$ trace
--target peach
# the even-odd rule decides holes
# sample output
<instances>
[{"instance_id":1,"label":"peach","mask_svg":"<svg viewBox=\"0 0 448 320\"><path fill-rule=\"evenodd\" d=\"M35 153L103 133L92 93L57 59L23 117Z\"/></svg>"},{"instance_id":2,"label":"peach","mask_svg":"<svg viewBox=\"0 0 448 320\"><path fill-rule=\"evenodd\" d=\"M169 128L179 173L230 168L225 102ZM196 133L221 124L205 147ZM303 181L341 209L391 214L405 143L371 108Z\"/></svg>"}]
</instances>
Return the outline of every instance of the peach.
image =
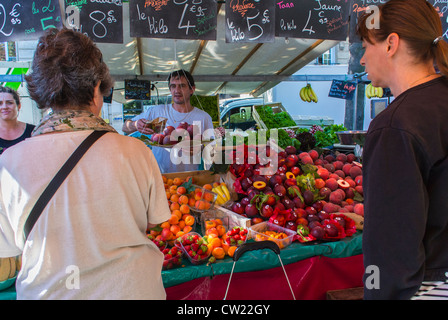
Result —
<instances>
[{"instance_id":1,"label":"peach","mask_svg":"<svg viewBox=\"0 0 448 320\"><path fill-rule=\"evenodd\" d=\"M331 163L327 163L329 164L324 164L324 168L326 168L329 172L333 173L335 170L335 168L333 164Z\"/></svg>"},{"instance_id":2,"label":"peach","mask_svg":"<svg viewBox=\"0 0 448 320\"><path fill-rule=\"evenodd\" d=\"M351 163L356 160L356 156L352 153L351 153L347 155L347 160L345 160L349 163Z\"/></svg>"},{"instance_id":3,"label":"peach","mask_svg":"<svg viewBox=\"0 0 448 320\"><path fill-rule=\"evenodd\" d=\"M315 161L318 159L319 155L317 151L313 149L309 151L309 154L311 158Z\"/></svg>"},{"instance_id":4,"label":"peach","mask_svg":"<svg viewBox=\"0 0 448 320\"><path fill-rule=\"evenodd\" d=\"M352 178L355 179L357 176L362 175L362 169L360 167L356 166L352 166L352 168L350 168L349 173Z\"/></svg>"},{"instance_id":5,"label":"peach","mask_svg":"<svg viewBox=\"0 0 448 320\"><path fill-rule=\"evenodd\" d=\"M342 169L344 165L345 164L341 161L337 160L332 163L335 168L335 170L342 170Z\"/></svg>"},{"instance_id":6,"label":"peach","mask_svg":"<svg viewBox=\"0 0 448 320\"><path fill-rule=\"evenodd\" d=\"M359 194L363 195L363 187L362 185L358 185L355 187L355 192L356 190Z\"/></svg>"},{"instance_id":7,"label":"peach","mask_svg":"<svg viewBox=\"0 0 448 320\"><path fill-rule=\"evenodd\" d=\"M329 169L324 168L319 168L317 171L317 173L323 180L327 180L329 178L329 174L330 174L328 170Z\"/></svg>"},{"instance_id":8,"label":"peach","mask_svg":"<svg viewBox=\"0 0 448 320\"><path fill-rule=\"evenodd\" d=\"M354 183L355 181L356 185L362 186L362 182L363 178L362 175L357 176L355 179L354 177Z\"/></svg>"},{"instance_id":9,"label":"peach","mask_svg":"<svg viewBox=\"0 0 448 320\"><path fill-rule=\"evenodd\" d=\"M338 187L337 180L333 178L330 178L326 180L326 182L325 186L331 190L333 191L337 189Z\"/></svg>"},{"instance_id":10,"label":"peach","mask_svg":"<svg viewBox=\"0 0 448 320\"><path fill-rule=\"evenodd\" d=\"M364 207L362 203L358 203L356 204L355 204L353 209L354 213L358 214L359 215L364 216Z\"/></svg>"},{"instance_id":11,"label":"peach","mask_svg":"<svg viewBox=\"0 0 448 320\"><path fill-rule=\"evenodd\" d=\"M331 203L340 205L342 203L343 197L339 192L338 192L335 191L330 194L329 200Z\"/></svg>"},{"instance_id":12,"label":"peach","mask_svg":"<svg viewBox=\"0 0 448 320\"><path fill-rule=\"evenodd\" d=\"M336 170L334 173L340 177L344 179L346 175L345 174L342 170Z\"/></svg>"},{"instance_id":13,"label":"peach","mask_svg":"<svg viewBox=\"0 0 448 320\"><path fill-rule=\"evenodd\" d=\"M336 156L336 160L339 161L344 162L342 163L347 162L347 155L343 154L344 153L340 153Z\"/></svg>"},{"instance_id":14,"label":"peach","mask_svg":"<svg viewBox=\"0 0 448 320\"><path fill-rule=\"evenodd\" d=\"M345 174L347 176L351 175L350 174L350 169L351 169L353 165L348 163L347 163L343 165L342 170Z\"/></svg>"}]
</instances>

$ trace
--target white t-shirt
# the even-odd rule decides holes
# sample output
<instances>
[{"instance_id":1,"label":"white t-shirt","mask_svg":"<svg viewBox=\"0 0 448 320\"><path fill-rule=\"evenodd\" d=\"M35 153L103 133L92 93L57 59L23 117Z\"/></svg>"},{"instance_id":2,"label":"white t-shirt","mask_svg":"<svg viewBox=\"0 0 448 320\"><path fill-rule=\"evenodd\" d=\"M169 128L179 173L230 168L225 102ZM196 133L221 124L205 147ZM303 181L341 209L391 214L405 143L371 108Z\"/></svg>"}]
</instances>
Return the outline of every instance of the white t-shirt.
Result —
<instances>
[{"instance_id":1,"label":"white t-shirt","mask_svg":"<svg viewBox=\"0 0 448 320\"><path fill-rule=\"evenodd\" d=\"M99 139L86 153L57 191L41 215L29 236L28 241L24 241L23 227L29 213L40 195L59 169L77 147L92 131L81 131L38 135L9 148L0 158L0 257L22 255L22 268L16 280L17 299L166 299L161 276L163 254L145 235L147 223L161 223L171 216L160 171L150 149L137 139L109 132Z\"/></svg>"},{"instance_id":2,"label":"white t-shirt","mask_svg":"<svg viewBox=\"0 0 448 320\"><path fill-rule=\"evenodd\" d=\"M173 108L171 104L166 105L158 105L151 107L146 111L139 115L132 118L132 121L143 119L152 120L158 117L163 117L168 119L166 125L177 128L181 122L186 122L190 124L200 124L200 132L205 140L209 139L214 137L213 132L213 124L211 116L204 111L195 107L190 113L180 113ZM193 171L198 170L201 162L201 154L196 154L196 157L188 162L187 158L182 156L182 154L178 148L169 149L167 148L153 147L153 152L162 173Z\"/></svg>"}]
</instances>

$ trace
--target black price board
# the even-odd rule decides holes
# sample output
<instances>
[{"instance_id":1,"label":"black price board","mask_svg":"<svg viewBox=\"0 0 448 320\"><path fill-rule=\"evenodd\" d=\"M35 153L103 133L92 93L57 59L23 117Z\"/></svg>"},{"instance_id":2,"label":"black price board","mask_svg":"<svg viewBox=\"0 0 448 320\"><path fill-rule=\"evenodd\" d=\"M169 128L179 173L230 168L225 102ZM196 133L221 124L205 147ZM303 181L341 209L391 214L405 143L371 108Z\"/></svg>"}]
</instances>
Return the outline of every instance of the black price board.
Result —
<instances>
[{"instance_id":1,"label":"black price board","mask_svg":"<svg viewBox=\"0 0 448 320\"><path fill-rule=\"evenodd\" d=\"M62 23L60 13L59 0L0 0L0 42L10 41L33 40L37 39L44 34L46 29L53 28L62 28Z\"/></svg>"},{"instance_id":2,"label":"black price board","mask_svg":"<svg viewBox=\"0 0 448 320\"><path fill-rule=\"evenodd\" d=\"M91 0L87 1L73 0L65 0L65 10L66 20L70 27L83 33L90 37L95 43L123 43L123 9L122 0L104 1L99 1Z\"/></svg>"},{"instance_id":3,"label":"black price board","mask_svg":"<svg viewBox=\"0 0 448 320\"><path fill-rule=\"evenodd\" d=\"M357 82L347 81L333 80L330 89L329 93L329 97L331 97L350 100L354 98L353 97L357 87Z\"/></svg>"},{"instance_id":4,"label":"black price board","mask_svg":"<svg viewBox=\"0 0 448 320\"><path fill-rule=\"evenodd\" d=\"M217 0L129 0L130 32L131 37L161 38L178 39L207 40L216 40L217 12Z\"/></svg>"},{"instance_id":5,"label":"black price board","mask_svg":"<svg viewBox=\"0 0 448 320\"><path fill-rule=\"evenodd\" d=\"M350 0L276 0L276 36L283 37L334 40L345 41L348 35L348 29L350 9Z\"/></svg>"},{"instance_id":6,"label":"black price board","mask_svg":"<svg viewBox=\"0 0 448 320\"><path fill-rule=\"evenodd\" d=\"M275 38L275 2L278 0L227 0L225 4L225 14L226 18L225 31L226 43L240 42L259 42L274 42Z\"/></svg>"},{"instance_id":7,"label":"black price board","mask_svg":"<svg viewBox=\"0 0 448 320\"><path fill-rule=\"evenodd\" d=\"M444 0L428 0L435 8L439 14L442 24L442 31L443 39L448 42L448 1Z\"/></svg>"},{"instance_id":8,"label":"black price board","mask_svg":"<svg viewBox=\"0 0 448 320\"><path fill-rule=\"evenodd\" d=\"M139 80L133 79L135 80L125 80L125 99L136 100L149 100L151 96L150 91L151 90L151 86L150 81L146 80Z\"/></svg>"}]
</instances>

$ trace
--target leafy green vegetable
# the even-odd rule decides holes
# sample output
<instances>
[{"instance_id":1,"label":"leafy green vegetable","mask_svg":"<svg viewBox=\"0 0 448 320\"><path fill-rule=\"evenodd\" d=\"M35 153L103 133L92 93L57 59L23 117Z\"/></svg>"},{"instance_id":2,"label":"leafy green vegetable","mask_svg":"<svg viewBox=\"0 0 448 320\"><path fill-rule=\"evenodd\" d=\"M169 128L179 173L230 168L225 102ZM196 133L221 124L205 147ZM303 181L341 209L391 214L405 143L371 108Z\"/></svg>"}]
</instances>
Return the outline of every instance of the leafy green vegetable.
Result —
<instances>
[{"instance_id":1,"label":"leafy green vegetable","mask_svg":"<svg viewBox=\"0 0 448 320\"><path fill-rule=\"evenodd\" d=\"M267 105L256 107L256 110L260 117L268 129L279 128L287 127L296 126L295 122L288 113L284 111L276 113L273 112L272 107Z\"/></svg>"}]
</instances>

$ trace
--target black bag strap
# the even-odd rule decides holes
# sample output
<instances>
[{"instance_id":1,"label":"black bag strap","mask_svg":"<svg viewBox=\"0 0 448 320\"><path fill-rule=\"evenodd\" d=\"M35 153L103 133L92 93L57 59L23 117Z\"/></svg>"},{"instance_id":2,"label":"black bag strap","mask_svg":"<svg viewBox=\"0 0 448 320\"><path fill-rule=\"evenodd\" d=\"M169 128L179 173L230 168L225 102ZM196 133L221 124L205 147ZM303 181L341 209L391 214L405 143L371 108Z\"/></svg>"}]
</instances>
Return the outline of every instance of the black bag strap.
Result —
<instances>
[{"instance_id":1,"label":"black bag strap","mask_svg":"<svg viewBox=\"0 0 448 320\"><path fill-rule=\"evenodd\" d=\"M37 220L49 201L62 183L85 153L89 149L92 144L102 136L109 131L94 131L83 141L73 153L70 157L60 169L53 179L49 184L36 202L27 219L24 228L25 238L27 238Z\"/></svg>"}]
</instances>

